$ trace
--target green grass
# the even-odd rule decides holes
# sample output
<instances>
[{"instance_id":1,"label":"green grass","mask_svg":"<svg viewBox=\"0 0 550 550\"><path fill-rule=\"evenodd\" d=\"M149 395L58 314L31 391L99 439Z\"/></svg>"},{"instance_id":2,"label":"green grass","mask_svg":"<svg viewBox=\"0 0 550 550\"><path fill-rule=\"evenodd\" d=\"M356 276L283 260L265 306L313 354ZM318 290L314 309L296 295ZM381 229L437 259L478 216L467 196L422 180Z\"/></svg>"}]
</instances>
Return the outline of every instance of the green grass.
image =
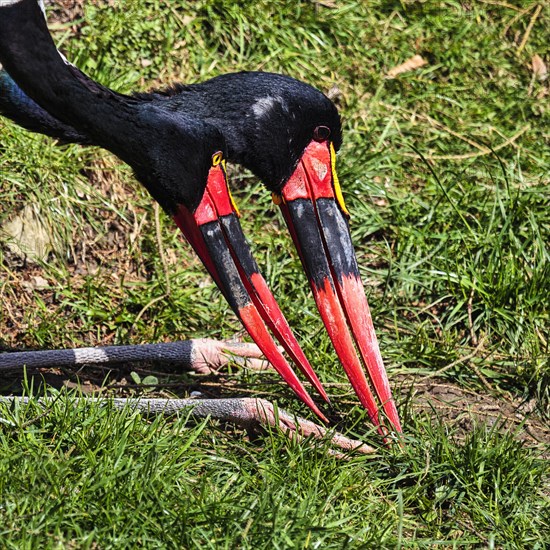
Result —
<instances>
[{"instance_id":1,"label":"green grass","mask_svg":"<svg viewBox=\"0 0 550 550\"><path fill-rule=\"evenodd\" d=\"M96 404L75 408L65 395L45 412L40 406L2 408L3 429L0 435L0 492L2 499L0 536L4 547L93 547L94 542L102 547L225 547L230 548L349 547L354 548L407 546L414 540L417 545L502 545L543 548L549 510L540 493L547 465L534 453L528 453L515 438L480 426L460 442L438 421L417 417L409 418L407 447L403 453L385 450L373 458L352 458L346 462L328 456L324 445L290 443L273 432L253 444L240 434L229 436L204 422L190 429L183 418L171 422L160 418L148 421L129 409L119 413Z\"/></svg>"},{"instance_id":2,"label":"green grass","mask_svg":"<svg viewBox=\"0 0 550 550\"><path fill-rule=\"evenodd\" d=\"M497 422L493 429L480 424L469 432L439 412L419 411L409 402L409 384L398 376L411 373L420 381L436 372L444 383L457 385L475 395L529 401L546 423L550 417L549 335L550 331L548 84L532 77L531 58L537 53L549 64L547 6L538 13L536 1L497 2L337 1L334 9L315 2L201 0L192 2L126 1L88 3L70 24L58 18L52 26L56 40L71 59L94 78L123 92L179 81L195 81L236 70L255 69L284 72L334 93L344 119L345 141L338 162L359 261L388 372L394 382L407 437L405 452L383 449L374 457L339 461L326 455L323 444L297 444L274 432L251 441L241 432L226 433L209 423L184 427L184 420L151 419L92 406L73 408L65 396L45 415L37 406L13 411L0 406L0 539L3 547L102 547L147 546L278 548L451 547L544 548L550 536L549 472L544 447L530 448ZM0 247L0 344L10 347L51 347L171 340L191 335L227 338L241 328L168 218L160 216L167 271L159 256L152 204L126 167L102 150L55 146L48 138L33 135L0 120L0 225L29 202L38 208L54 239L46 264L24 268ZM305 284L298 259L269 196L249 173L231 170L244 227L272 289L322 380L328 383L344 431L367 441L372 437L364 413L355 404ZM273 376L234 371L216 392L229 396L252 391L306 417L307 412ZM384 74L417 53L429 64L391 80ZM201 383L194 376L171 374L162 379L186 389ZM33 290L24 284L36 273L48 280L49 289ZM50 21L62 12L53 7Z\"/></svg>"}]
</instances>

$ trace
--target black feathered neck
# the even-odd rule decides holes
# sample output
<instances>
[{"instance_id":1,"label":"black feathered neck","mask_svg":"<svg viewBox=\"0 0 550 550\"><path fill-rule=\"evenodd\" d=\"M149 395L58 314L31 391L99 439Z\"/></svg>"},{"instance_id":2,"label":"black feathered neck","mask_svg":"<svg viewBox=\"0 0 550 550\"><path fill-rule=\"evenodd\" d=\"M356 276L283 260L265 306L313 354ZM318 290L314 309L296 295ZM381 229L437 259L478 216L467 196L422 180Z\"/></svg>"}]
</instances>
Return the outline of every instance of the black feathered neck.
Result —
<instances>
[{"instance_id":1,"label":"black feathered neck","mask_svg":"<svg viewBox=\"0 0 550 550\"><path fill-rule=\"evenodd\" d=\"M245 72L226 74L201 83L187 85L177 84L171 87L147 93L138 93L128 96L118 94L92 81L72 65L59 66L61 58L55 54L56 67L52 70L43 68L51 59L41 60L25 90L50 112L43 114L27 106L27 112L12 113L12 118L31 128L43 125L42 131L64 140L98 144L111 150L135 168L135 163L148 157L137 144L128 150L128 137L138 137L146 132L150 138L156 133L147 127L155 117L154 112L157 107L158 120L167 120L172 128L179 117L184 125L198 125L198 119L217 128L228 144L228 159L248 168L258 176L271 191L279 191L292 173L303 152L313 137L316 127L323 126L330 129L330 139L337 150L341 146L342 136L340 119L334 104L314 87L284 75L260 72ZM88 106L83 112L80 99L74 99L72 107L59 99L71 92L81 98L86 91ZM48 40L46 51L51 58L53 44L41 16L42 27L38 38ZM55 77L38 90L32 88L32 83L40 81L45 74ZM33 37L26 29L19 33L26 37L25 51ZM38 61L27 54L26 61L32 65ZM0 108L10 116L11 104ZM7 49L14 46L9 38L4 41ZM28 10L32 0L21 0ZM59 87L59 73L64 75L63 84ZM128 126L128 121L132 121L132 126L123 132L120 128ZM91 95L96 103L92 109L89 99ZM134 115L137 110L148 122ZM213 144L220 142L219 136L214 136ZM51 115L60 119L60 124L51 119ZM42 72L41 79L35 80L38 71ZM155 184L143 182L152 190ZM122 143L116 137L124 136ZM108 128L101 126L103 120Z\"/></svg>"},{"instance_id":2,"label":"black feathered neck","mask_svg":"<svg viewBox=\"0 0 550 550\"><path fill-rule=\"evenodd\" d=\"M89 136L93 142L113 152L133 168L138 178L166 210L173 212L180 203L193 210L202 199L213 154L218 151L226 152L222 134L216 128L184 112L171 111L153 103L116 93L92 80L62 58L55 46L36 0L20 0L12 5L0 6L0 61L26 94L47 111L62 122Z\"/></svg>"}]
</instances>

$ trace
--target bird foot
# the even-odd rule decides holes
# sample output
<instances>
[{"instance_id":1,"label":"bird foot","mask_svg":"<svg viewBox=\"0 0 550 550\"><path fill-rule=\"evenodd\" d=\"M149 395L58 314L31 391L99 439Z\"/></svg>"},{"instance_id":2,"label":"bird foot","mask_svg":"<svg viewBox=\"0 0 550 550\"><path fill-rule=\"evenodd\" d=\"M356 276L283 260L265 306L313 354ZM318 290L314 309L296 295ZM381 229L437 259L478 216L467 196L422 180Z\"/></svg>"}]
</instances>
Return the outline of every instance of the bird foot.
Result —
<instances>
[{"instance_id":1,"label":"bird foot","mask_svg":"<svg viewBox=\"0 0 550 550\"><path fill-rule=\"evenodd\" d=\"M216 372L232 363L235 363L251 370L262 371L271 369L272 367L266 359L258 346L251 343L247 343L235 340L221 341L205 338L192 340L191 369L200 374L208 374Z\"/></svg>"},{"instance_id":2,"label":"bird foot","mask_svg":"<svg viewBox=\"0 0 550 550\"><path fill-rule=\"evenodd\" d=\"M146 414L154 414L174 415L180 413L187 413L196 418L210 418L234 424L247 430L270 429L279 430L290 438L302 441L309 438L319 440L329 439L333 448L327 451L338 458L347 458L349 452L364 454L373 454L376 449L358 440L351 439L339 433L323 427L308 420L296 416L278 407L266 399L258 398L206 399L127 398L106 398L80 397L73 400L75 405L84 401L88 403L99 403L112 406L116 409L130 408ZM13 396L0 396L0 403L25 405L36 398ZM38 397L38 402L45 407L51 406L60 397Z\"/></svg>"},{"instance_id":3,"label":"bird foot","mask_svg":"<svg viewBox=\"0 0 550 550\"><path fill-rule=\"evenodd\" d=\"M352 451L367 455L376 452L374 448L360 441L351 439L337 432L329 430L313 422L291 414L283 409L277 407L267 399L249 398L238 399L245 412L244 417L252 428L263 427L277 428L291 438L296 438L299 442L310 437L316 439L323 439L328 436L332 445L341 451L330 450L329 453L341 458L345 457L342 451L348 452Z\"/></svg>"},{"instance_id":4,"label":"bird foot","mask_svg":"<svg viewBox=\"0 0 550 550\"><path fill-rule=\"evenodd\" d=\"M341 453L351 451L367 454L374 453L375 449L358 440L354 440L310 421L296 416L278 407L268 400L261 398L190 399L143 399L139 398L130 400L114 399L115 406L130 404L140 410L154 413L173 414L182 410L188 410L192 416L203 418L208 417L237 425L247 430L255 431L261 428L266 429L272 428L280 430L289 437L302 441L307 438L320 439L330 438L330 442L338 451L333 450L329 452L341 458L345 456Z\"/></svg>"},{"instance_id":5,"label":"bird foot","mask_svg":"<svg viewBox=\"0 0 550 550\"><path fill-rule=\"evenodd\" d=\"M231 363L236 363L254 370L264 370L272 368L257 345L235 341L219 341L204 338L164 343L118 346L110 346L53 350L28 351L8 353L0 353L0 371L25 367L29 368L72 367L95 364L100 365L145 362L177 364L201 374L209 374L217 371Z\"/></svg>"}]
</instances>

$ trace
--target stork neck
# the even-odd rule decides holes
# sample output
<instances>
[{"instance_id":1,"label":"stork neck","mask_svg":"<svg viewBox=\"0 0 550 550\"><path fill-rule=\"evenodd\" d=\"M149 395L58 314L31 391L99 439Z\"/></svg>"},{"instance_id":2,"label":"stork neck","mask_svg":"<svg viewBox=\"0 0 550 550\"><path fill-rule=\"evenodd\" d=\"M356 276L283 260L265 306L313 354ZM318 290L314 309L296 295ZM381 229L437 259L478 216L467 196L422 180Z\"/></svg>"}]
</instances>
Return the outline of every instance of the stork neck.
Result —
<instances>
[{"instance_id":1,"label":"stork neck","mask_svg":"<svg viewBox=\"0 0 550 550\"><path fill-rule=\"evenodd\" d=\"M93 81L65 60L58 51L49 32L41 8L36 0L12 0L11 2L0 4L0 61L26 94L59 120L76 128L92 137L94 142L112 151L124 160L127 160L128 143L126 138L135 132L135 121L127 112L137 110L138 104L134 100L118 94Z\"/></svg>"},{"instance_id":2,"label":"stork neck","mask_svg":"<svg viewBox=\"0 0 550 550\"><path fill-rule=\"evenodd\" d=\"M58 139L64 142L74 142L84 144L91 144L90 138L83 133L76 130L71 126L62 122L53 116L26 95L5 70L0 66L0 114L10 119L19 125L33 132L41 133Z\"/></svg>"}]
</instances>

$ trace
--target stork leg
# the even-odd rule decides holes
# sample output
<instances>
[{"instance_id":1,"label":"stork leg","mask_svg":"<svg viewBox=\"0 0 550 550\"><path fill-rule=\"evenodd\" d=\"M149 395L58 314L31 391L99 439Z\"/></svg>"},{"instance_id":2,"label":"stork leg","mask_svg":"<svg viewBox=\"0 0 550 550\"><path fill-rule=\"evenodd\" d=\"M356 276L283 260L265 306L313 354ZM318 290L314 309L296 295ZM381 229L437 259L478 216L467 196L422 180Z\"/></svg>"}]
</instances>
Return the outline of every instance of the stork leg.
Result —
<instances>
[{"instance_id":1,"label":"stork leg","mask_svg":"<svg viewBox=\"0 0 550 550\"><path fill-rule=\"evenodd\" d=\"M278 408L268 400L258 398L210 399L173 399L151 398L89 398L74 398L75 406L83 401L91 404L98 403L118 409L130 408L146 414L158 414L173 415L183 412L197 418L210 418L234 424L248 430L257 430L261 428L279 429L290 438L295 438L300 441L309 438L321 440L327 438L334 449L328 451L339 458L345 458L343 452L352 451L364 454L376 452L374 448L360 441L351 439L337 432L329 430L310 421L294 416L286 411ZM0 403L25 405L35 398L11 396L0 398ZM58 397L37 398L39 403L45 407L52 406Z\"/></svg>"},{"instance_id":2,"label":"stork leg","mask_svg":"<svg viewBox=\"0 0 550 550\"><path fill-rule=\"evenodd\" d=\"M134 345L97 347L0 353L0 371L22 368L80 367L84 365L104 365L125 363L146 362L176 364L201 374L206 374L219 370L233 361L255 370L264 370L269 368L269 363L264 359L261 351L255 344L232 341L220 341L204 338L165 343Z\"/></svg>"}]
</instances>

